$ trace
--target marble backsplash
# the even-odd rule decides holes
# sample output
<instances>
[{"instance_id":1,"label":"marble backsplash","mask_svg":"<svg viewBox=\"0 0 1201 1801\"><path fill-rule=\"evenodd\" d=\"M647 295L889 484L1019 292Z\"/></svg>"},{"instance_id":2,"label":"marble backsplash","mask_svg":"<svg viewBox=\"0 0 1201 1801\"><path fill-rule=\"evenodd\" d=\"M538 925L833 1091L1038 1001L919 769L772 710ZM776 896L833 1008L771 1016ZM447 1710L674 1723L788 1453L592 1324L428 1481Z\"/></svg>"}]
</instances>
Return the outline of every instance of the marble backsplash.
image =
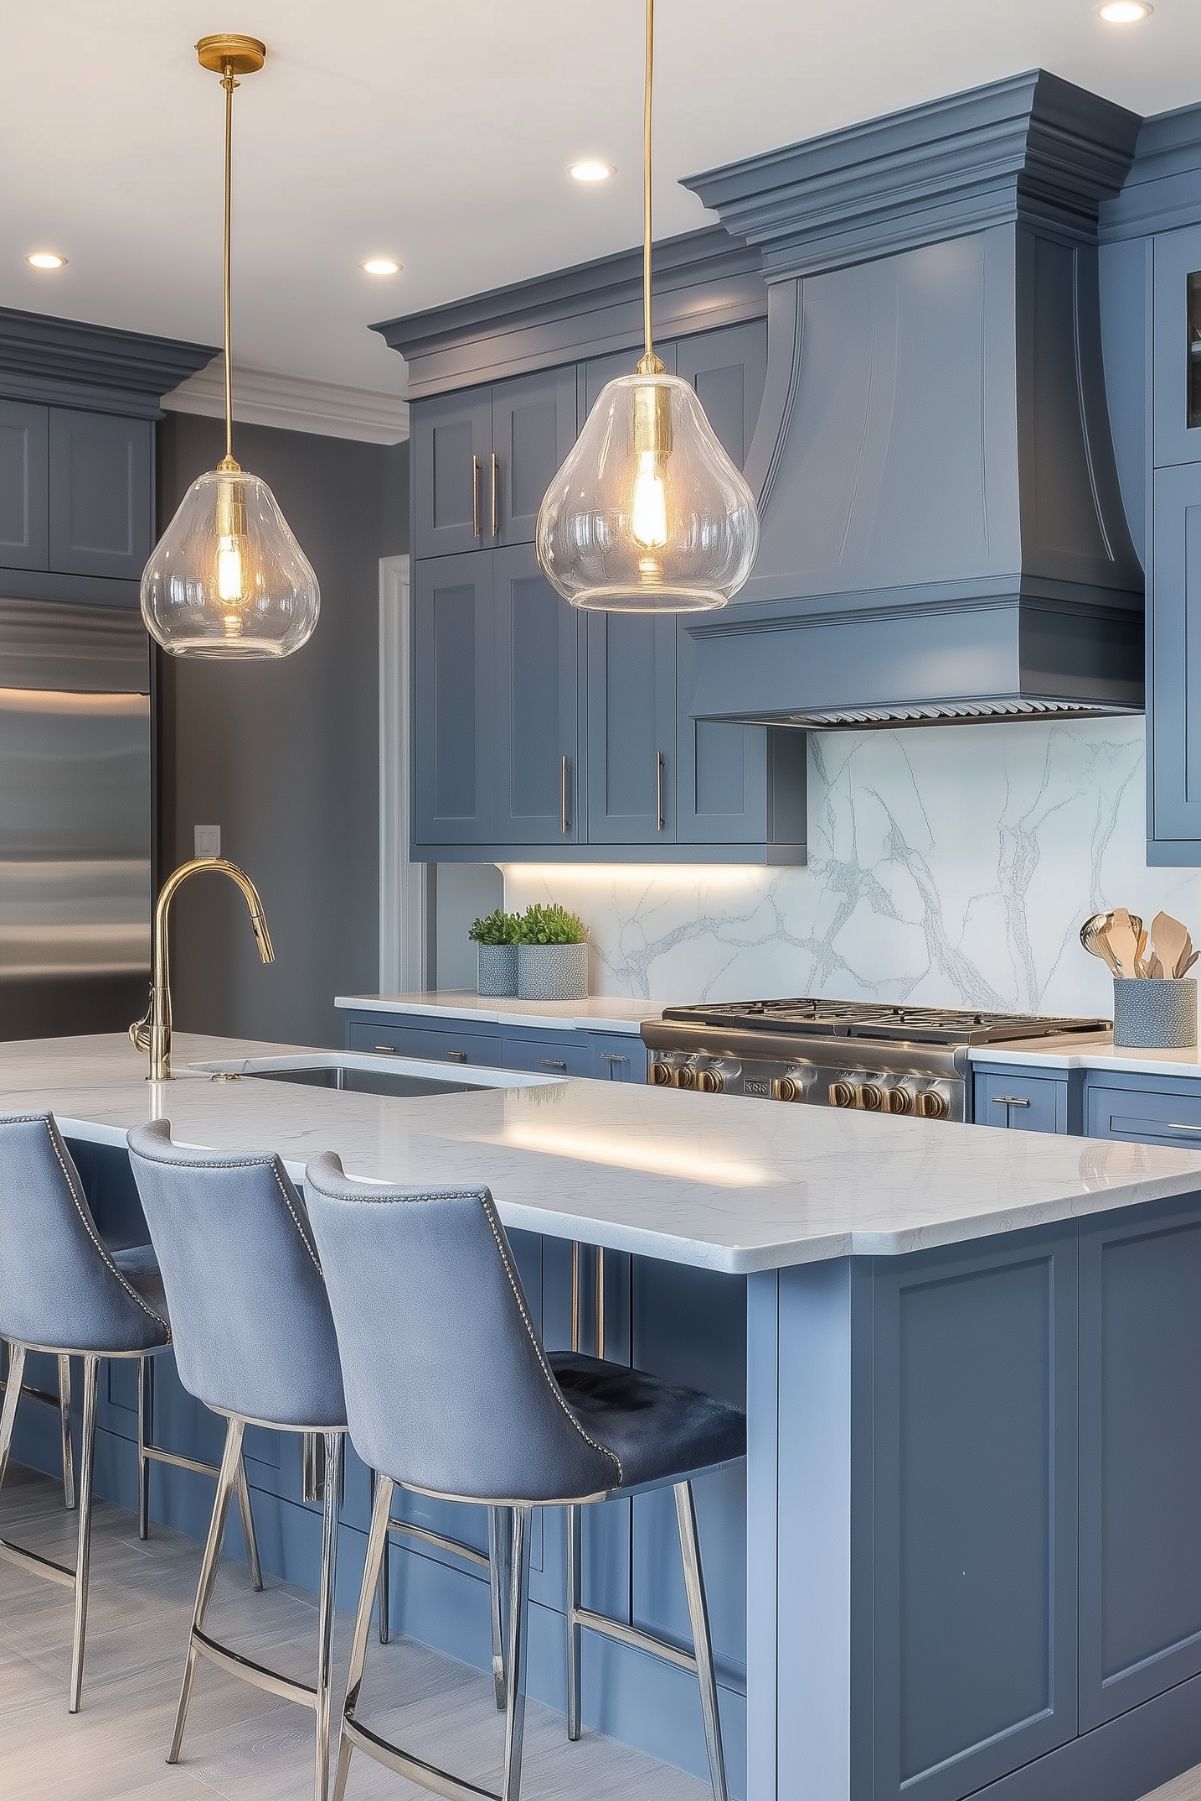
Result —
<instances>
[{"instance_id":1,"label":"marble backsplash","mask_svg":"<svg viewBox=\"0 0 1201 1801\"><path fill-rule=\"evenodd\" d=\"M1022 723L813 735L809 753L810 864L803 869L506 866L505 901L511 908L552 897L579 911L591 927L593 992L680 1002L789 994L913 1001L1021 1011L1112 1014L1112 991L1105 967L1083 953L1078 942L1079 923L1091 912L1123 903L1148 919L1161 907L1178 915L1201 938L1201 870L1148 868L1145 853L1145 756L1143 719Z\"/></svg>"}]
</instances>

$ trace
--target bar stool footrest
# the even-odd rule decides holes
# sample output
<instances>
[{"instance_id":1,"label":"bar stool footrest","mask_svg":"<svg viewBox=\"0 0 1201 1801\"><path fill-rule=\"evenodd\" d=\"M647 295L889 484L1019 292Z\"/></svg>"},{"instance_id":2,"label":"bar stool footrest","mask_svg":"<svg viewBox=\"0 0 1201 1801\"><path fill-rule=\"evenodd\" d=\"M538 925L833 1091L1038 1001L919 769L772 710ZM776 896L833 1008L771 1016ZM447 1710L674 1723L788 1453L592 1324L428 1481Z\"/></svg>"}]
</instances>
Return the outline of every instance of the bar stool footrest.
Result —
<instances>
[{"instance_id":1,"label":"bar stool footrest","mask_svg":"<svg viewBox=\"0 0 1201 1801\"><path fill-rule=\"evenodd\" d=\"M390 1518L388 1524L388 1534L399 1534L411 1537L422 1543L448 1552L485 1570L491 1568L488 1554L460 1540L400 1519Z\"/></svg>"},{"instance_id":2,"label":"bar stool footrest","mask_svg":"<svg viewBox=\"0 0 1201 1801\"><path fill-rule=\"evenodd\" d=\"M58 1584L73 1590L76 1585L76 1575L73 1569L4 1539L0 1539L0 1559L8 1561L30 1573L41 1576Z\"/></svg>"},{"instance_id":3,"label":"bar stool footrest","mask_svg":"<svg viewBox=\"0 0 1201 1801\"><path fill-rule=\"evenodd\" d=\"M235 1651L212 1638L197 1628L192 1635L192 1644L199 1653L227 1673L267 1692L315 1711L317 1704L316 1690L313 1686L289 1677Z\"/></svg>"},{"instance_id":4,"label":"bar stool footrest","mask_svg":"<svg viewBox=\"0 0 1201 1801\"><path fill-rule=\"evenodd\" d=\"M607 1616L582 1608L573 1608L570 1614L570 1623L662 1659L696 1676L698 1671L697 1659L694 1653L652 1634Z\"/></svg>"},{"instance_id":5,"label":"bar stool footrest","mask_svg":"<svg viewBox=\"0 0 1201 1801\"><path fill-rule=\"evenodd\" d=\"M343 1737L389 1770L450 1801L502 1801L497 1792L472 1783L406 1752L367 1728L350 1714L343 1716L342 1729Z\"/></svg>"}]
</instances>

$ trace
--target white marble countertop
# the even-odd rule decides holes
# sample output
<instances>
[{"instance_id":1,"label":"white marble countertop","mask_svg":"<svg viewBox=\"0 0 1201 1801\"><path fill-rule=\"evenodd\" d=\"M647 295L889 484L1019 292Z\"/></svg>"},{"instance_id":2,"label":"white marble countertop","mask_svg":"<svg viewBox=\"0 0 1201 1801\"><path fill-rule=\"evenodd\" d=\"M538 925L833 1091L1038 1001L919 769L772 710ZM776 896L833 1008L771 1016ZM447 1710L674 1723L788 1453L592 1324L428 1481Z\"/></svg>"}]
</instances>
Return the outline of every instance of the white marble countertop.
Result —
<instances>
[{"instance_id":1,"label":"white marble countertop","mask_svg":"<svg viewBox=\"0 0 1201 1801\"><path fill-rule=\"evenodd\" d=\"M480 996L471 991L444 990L402 994L381 994L335 997L335 1006L343 1010L373 1011L453 1018L469 1018L508 1026L590 1030L637 1034L643 1020L661 1016L664 1003L595 996L582 1001L538 1001Z\"/></svg>"},{"instance_id":2,"label":"white marble countertop","mask_svg":"<svg viewBox=\"0 0 1201 1801\"><path fill-rule=\"evenodd\" d=\"M257 1080L215 1082L189 1064L290 1054L336 1062L340 1053L180 1033L175 1038L175 1082L149 1084L144 1060L122 1035L0 1044L0 1109L51 1109L69 1136L120 1145L129 1126L151 1117L167 1117L181 1142L222 1150L278 1150L295 1177L318 1150L335 1149L354 1176L414 1187L488 1184L507 1225L736 1274L855 1254L900 1254L1201 1190L1201 1155L1186 1150L795 1106L590 1080L543 1080L405 1100ZM407 1059L359 1059L395 1073Z\"/></svg>"},{"instance_id":3,"label":"white marble countertop","mask_svg":"<svg viewBox=\"0 0 1201 1801\"><path fill-rule=\"evenodd\" d=\"M973 1047L970 1053L971 1061L979 1063L995 1062L1049 1072L1086 1069L1109 1070L1173 1077L1201 1077L1201 1051L1196 1047L1181 1049L1124 1049L1115 1047L1110 1033L1094 1036L1074 1035L1008 1044L1002 1043Z\"/></svg>"}]
</instances>

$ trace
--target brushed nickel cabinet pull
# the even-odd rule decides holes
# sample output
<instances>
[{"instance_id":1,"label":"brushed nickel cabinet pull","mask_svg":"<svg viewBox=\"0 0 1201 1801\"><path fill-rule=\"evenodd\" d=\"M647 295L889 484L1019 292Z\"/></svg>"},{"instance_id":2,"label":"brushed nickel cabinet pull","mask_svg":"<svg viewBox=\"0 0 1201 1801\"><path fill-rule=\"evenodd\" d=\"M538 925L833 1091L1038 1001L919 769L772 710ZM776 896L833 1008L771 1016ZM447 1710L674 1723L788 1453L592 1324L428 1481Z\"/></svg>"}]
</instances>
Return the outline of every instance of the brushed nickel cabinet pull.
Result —
<instances>
[{"instance_id":1,"label":"brushed nickel cabinet pull","mask_svg":"<svg viewBox=\"0 0 1201 1801\"><path fill-rule=\"evenodd\" d=\"M466 1052L459 1050L451 1050L446 1053L446 1060L458 1063L466 1063L467 1059Z\"/></svg>"},{"instance_id":2,"label":"brushed nickel cabinet pull","mask_svg":"<svg viewBox=\"0 0 1201 1801\"><path fill-rule=\"evenodd\" d=\"M1179 1123L1173 1122L1168 1125L1167 1130L1174 1132L1190 1134L1196 1134L1201 1133L1201 1125Z\"/></svg>"},{"instance_id":3,"label":"brushed nickel cabinet pull","mask_svg":"<svg viewBox=\"0 0 1201 1801\"><path fill-rule=\"evenodd\" d=\"M600 1054L602 1060L612 1064L627 1064L630 1060L629 1056L608 1051L602 1051Z\"/></svg>"},{"instance_id":4,"label":"brushed nickel cabinet pull","mask_svg":"<svg viewBox=\"0 0 1201 1801\"><path fill-rule=\"evenodd\" d=\"M540 1065L544 1067L559 1069L566 1071L567 1064L565 1059L543 1057L538 1060Z\"/></svg>"},{"instance_id":5,"label":"brushed nickel cabinet pull","mask_svg":"<svg viewBox=\"0 0 1201 1801\"><path fill-rule=\"evenodd\" d=\"M565 752L560 758L560 834L566 836L570 830L568 795L569 789L569 758Z\"/></svg>"},{"instance_id":6,"label":"brushed nickel cabinet pull","mask_svg":"<svg viewBox=\"0 0 1201 1801\"><path fill-rule=\"evenodd\" d=\"M666 822L664 808L664 784L665 762L664 753L660 750L656 750L656 829L659 833L665 830Z\"/></svg>"},{"instance_id":7,"label":"brushed nickel cabinet pull","mask_svg":"<svg viewBox=\"0 0 1201 1801\"><path fill-rule=\"evenodd\" d=\"M490 510L491 532L492 537L496 537L499 532L498 460L497 454L492 451L490 459Z\"/></svg>"},{"instance_id":8,"label":"brushed nickel cabinet pull","mask_svg":"<svg viewBox=\"0 0 1201 1801\"><path fill-rule=\"evenodd\" d=\"M471 460L472 499L472 536L477 539L481 536L479 510L479 500L478 496L479 486L480 460L477 454L473 453Z\"/></svg>"},{"instance_id":9,"label":"brushed nickel cabinet pull","mask_svg":"<svg viewBox=\"0 0 1201 1801\"><path fill-rule=\"evenodd\" d=\"M396 1054L396 1046L389 1044L376 1044L372 1048L375 1053L384 1054Z\"/></svg>"},{"instance_id":10,"label":"brushed nickel cabinet pull","mask_svg":"<svg viewBox=\"0 0 1201 1801\"><path fill-rule=\"evenodd\" d=\"M1010 1095L993 1096L993 1104L1026 1108L1030 1107L1031 1103L1030 1098Z\"/></svg>"}]
</instances>

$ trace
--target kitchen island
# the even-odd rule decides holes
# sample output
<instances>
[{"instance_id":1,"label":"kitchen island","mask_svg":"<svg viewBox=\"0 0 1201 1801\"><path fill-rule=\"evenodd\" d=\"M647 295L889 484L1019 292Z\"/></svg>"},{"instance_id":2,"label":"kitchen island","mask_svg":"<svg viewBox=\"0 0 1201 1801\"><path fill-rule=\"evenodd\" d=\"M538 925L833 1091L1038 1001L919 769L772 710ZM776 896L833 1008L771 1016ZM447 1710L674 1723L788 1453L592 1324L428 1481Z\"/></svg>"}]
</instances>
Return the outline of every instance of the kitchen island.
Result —
<instances>
[{"instance_id":1,"label":"kitchen island","mask_svg":"<svg viewBox=\"0 0 1201 1801\"><path fill-rule=\"evenodd\" d=\"M996 1801L1131 1801L1201 1758L1201 1157L1190 1151L707 1097L644 1087L486 1072L492 1086L404 1098L273 1080L347 1060L340 1054L179 1034L171 1084L147 1084L142 1059L117 1036L0 1045L0 1106L54 1110L72 1144L100 1224L115 1243L145 1236L124 1155L125 1130L148 1117L168 1117L179 1140L220 1150L276 1148L297 1178L314 1152L337 1149L351 1174L413 1186L487 1183L514 1238L528 1294L550 1345L568 1342L572 1242L605 1254L605 1352L747 1402L750 1446L746 1477L728 1471L698 1486L733 1790L756 1801L955 1801L982 1792ZM704 1755L693 1684L624 1646L597 1643L585 1663L585 1720L699 1772ZM682 1637L683 1597L672 1587L668 1515L653 1495L602 1509L586 1548L586 1603ZM473 1662L487 1659L487 1598L477 1573L442 1554L395 1549L392 1569L398 1628ZM247 1444L264 1565L311 1585L318 1529L284 1440L264 1432ZM531 1692L558 1705L562 1695L562 1543L558 1517L548 1513L534 1557ZM113 1365L98 1456L98 1491L131 1503L133 1398ZM217 1424L183 1395L166 1369L155 1388L155 1436L178 1451L211 1456ZM212 1496L200 1477L156 1470L154 1516L199 1534ZM343 1508L342 1599L356 1589L370 1475L351 1459ZM28 1408L17 1455L54 1469L52 1424ZM446 1528L446 1512L411 1496L413 1520Z\"/></svg>"}]
</instances>

